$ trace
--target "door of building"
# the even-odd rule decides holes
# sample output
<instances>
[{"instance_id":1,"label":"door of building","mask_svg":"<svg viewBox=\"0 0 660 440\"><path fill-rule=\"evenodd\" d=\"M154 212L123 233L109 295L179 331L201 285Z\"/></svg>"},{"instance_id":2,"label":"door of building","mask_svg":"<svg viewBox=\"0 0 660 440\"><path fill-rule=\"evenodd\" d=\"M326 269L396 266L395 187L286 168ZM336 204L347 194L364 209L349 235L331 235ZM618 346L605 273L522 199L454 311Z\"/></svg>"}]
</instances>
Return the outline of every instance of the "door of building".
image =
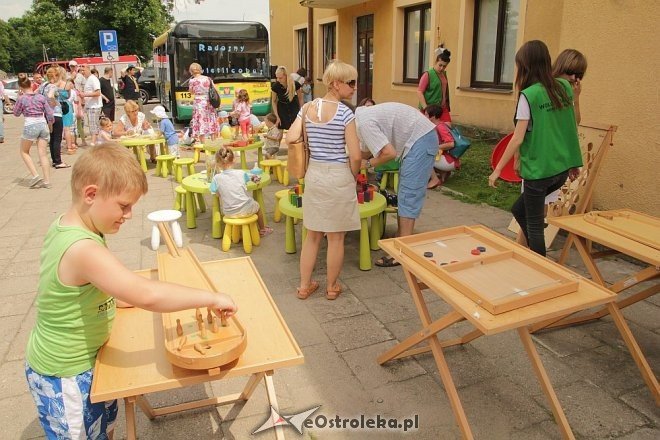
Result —
<instances>
[{"instance_id":1,"label":"door of building","mask_svg":"<svg viewBox=\"0 0 660 440\"><path fill-rule=\"evenodd\" d=\"M358 56L357 63L358 76L357 87L357 100L358 104L363 99L367 97L372 98L373 70L373 15L365 15L357 18L357 52Z\"/></svg>"}]
</instances>

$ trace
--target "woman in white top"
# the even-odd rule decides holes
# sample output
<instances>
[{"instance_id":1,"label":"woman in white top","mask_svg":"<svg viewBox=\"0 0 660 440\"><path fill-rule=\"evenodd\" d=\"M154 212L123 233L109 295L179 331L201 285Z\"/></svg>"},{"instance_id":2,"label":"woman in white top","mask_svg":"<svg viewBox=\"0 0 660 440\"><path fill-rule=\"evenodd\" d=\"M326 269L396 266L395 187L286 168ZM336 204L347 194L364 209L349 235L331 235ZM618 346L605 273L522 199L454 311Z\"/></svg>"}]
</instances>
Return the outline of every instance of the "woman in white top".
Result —
<instances>
[{"instance_id":1,"label":"woman in white top","mask_svg":"<svg viewBox=\"0 0 660 440\"><path fill-rule=\"evenodd\" d=\"M117 125L115 134L118 136L127 135L140 135L152 130L152 126L146 119L146 115L139 110L138 103L132 100L126 100L124 107L125 114L120 117L120 124ZM155 157L156 155L154 146L150 145L148 148L151 162L156 163Z\"/></svg>"},{"instance_id":2,"label":"woman in white top","mask_svg":"<svg viewBox=\"0 0 660 440\"><path fill-rule=\"evenodd\" d=\"M341 292L342 288L338 281L344 258L344 239L346 231L360 229L360 221L357 201L355 176L360 172L361 156L353 112L341 100L351 98L355 91L357 72L353 66L336 60L328 65L323 76L323 81L327 88L327 93L324 97L308 103L301 110L287 133L287 142L294 142L302 135L302 120L304 116L310 151L309 166L305 176L305 189L303 197L303 223L308 232L302 247L300 262L300 286L297 290L297 297L304 300L319 287L319 283L311 279L321 241L327 235L327 299L334 300Z\"/></svg>"}]
</instances>

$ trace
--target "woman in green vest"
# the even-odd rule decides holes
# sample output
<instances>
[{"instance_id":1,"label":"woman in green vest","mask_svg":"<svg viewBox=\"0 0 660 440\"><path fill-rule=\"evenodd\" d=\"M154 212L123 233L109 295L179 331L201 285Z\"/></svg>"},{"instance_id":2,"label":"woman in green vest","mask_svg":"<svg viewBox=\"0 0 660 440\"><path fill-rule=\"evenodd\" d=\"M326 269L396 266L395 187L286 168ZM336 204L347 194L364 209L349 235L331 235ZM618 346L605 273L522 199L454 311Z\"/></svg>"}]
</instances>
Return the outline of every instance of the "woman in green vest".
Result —
<instances>
[{"instance_id":1,"label":"woman in green vest","mask_svg":"<svg viewBox=\"0 0 660 440\"><path fill-rule=\"evenodd\" d=\"M436 60L434 66L422 75L419 81L418 86L417 93L419 101L419 108L423 111L428 105L435 104L440 105L442 109L441 121L451 125L451 120L448 87L448 82L446 72L446 68L450 61L451 52L441 45L436 51Z\"/></svg>"},{"instance_id":2,"label":"woman in green vest","mask_svg":"<svg viewBox=\"0 0 660 440\"><path fill-rule=\"evenodd\" d=\"M553 78L548 48L542 41L534 40L525 43L517 52L515 59L517 69L515 87L520 91L515 118L515 128L513 136L500 160L489 178L489 185L495 187L498 178L505 165L519 152L520 161L519 172L524 181L523 192L511 209L526 238L529 248L541 255L546 256L544 233L544 204L545 196L561 187L569 176L573 180L577 175L582 164L573 104L573 91L569 82L562 78Z\"/></svg>"}]
</instances>

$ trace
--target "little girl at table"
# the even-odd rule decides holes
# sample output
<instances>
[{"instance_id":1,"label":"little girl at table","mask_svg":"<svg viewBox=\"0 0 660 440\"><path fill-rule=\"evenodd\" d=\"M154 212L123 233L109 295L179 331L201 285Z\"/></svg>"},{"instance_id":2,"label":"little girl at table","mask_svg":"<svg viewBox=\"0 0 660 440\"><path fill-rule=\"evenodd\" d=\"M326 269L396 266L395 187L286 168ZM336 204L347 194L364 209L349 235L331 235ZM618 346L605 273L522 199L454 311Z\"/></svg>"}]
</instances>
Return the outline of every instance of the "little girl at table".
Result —
<instances>
[{"instance_id":1,"label":"little girl at table","mask_svg":"<svg viewBox=\"0 0 660 440\"><path fill-rule=\"evenodd\" d=\"M237 96L233 103L233 107L232 116L238 119L238 122L244 139L248 140L248 128L251 123L251 108L249 96L247 90L241 89L237 92Z\"/></svg>"},{"instance_id":2,"label":"little girl at table","mask_svg":"<svg viewBox=\"0 0 660 440\"><path fill-rule=\"evenodd\" d=\"M253 198L249 196L245 178L245 172L241 169L233 169L234 161L234 153L229 148L221 147L216 153L215 157L217 174L214 176L210 186L211 193L217 194L220 199L222 212L224 216L231 218L242 218L257 214L259 230L261 236L266 236L273 232L272 228L265 226L264 221L264 215L259 205Z\"/></svg>"}]
</instances>

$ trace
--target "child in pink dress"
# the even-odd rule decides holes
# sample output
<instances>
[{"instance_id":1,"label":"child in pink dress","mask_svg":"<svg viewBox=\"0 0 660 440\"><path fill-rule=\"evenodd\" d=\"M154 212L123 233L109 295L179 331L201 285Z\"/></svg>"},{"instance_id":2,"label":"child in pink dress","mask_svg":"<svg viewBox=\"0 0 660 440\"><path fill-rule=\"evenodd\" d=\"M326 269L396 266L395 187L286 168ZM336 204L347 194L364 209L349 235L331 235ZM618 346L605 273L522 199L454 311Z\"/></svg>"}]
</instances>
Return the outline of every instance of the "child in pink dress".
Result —
<instances>
[{"instance_id":1,"label":"child in pink dress","mask_svg":"<svg viewBox=\"0 0 660 440\"><path fill-rule=\"evenodd\" d=\"M233 107L232 116L239 119L238 120L244 140L248 138L248 134L251 117L251 108L249 96L246 89L239 90L236 98L233 103Z\"/></svg>"}]
</instances>

